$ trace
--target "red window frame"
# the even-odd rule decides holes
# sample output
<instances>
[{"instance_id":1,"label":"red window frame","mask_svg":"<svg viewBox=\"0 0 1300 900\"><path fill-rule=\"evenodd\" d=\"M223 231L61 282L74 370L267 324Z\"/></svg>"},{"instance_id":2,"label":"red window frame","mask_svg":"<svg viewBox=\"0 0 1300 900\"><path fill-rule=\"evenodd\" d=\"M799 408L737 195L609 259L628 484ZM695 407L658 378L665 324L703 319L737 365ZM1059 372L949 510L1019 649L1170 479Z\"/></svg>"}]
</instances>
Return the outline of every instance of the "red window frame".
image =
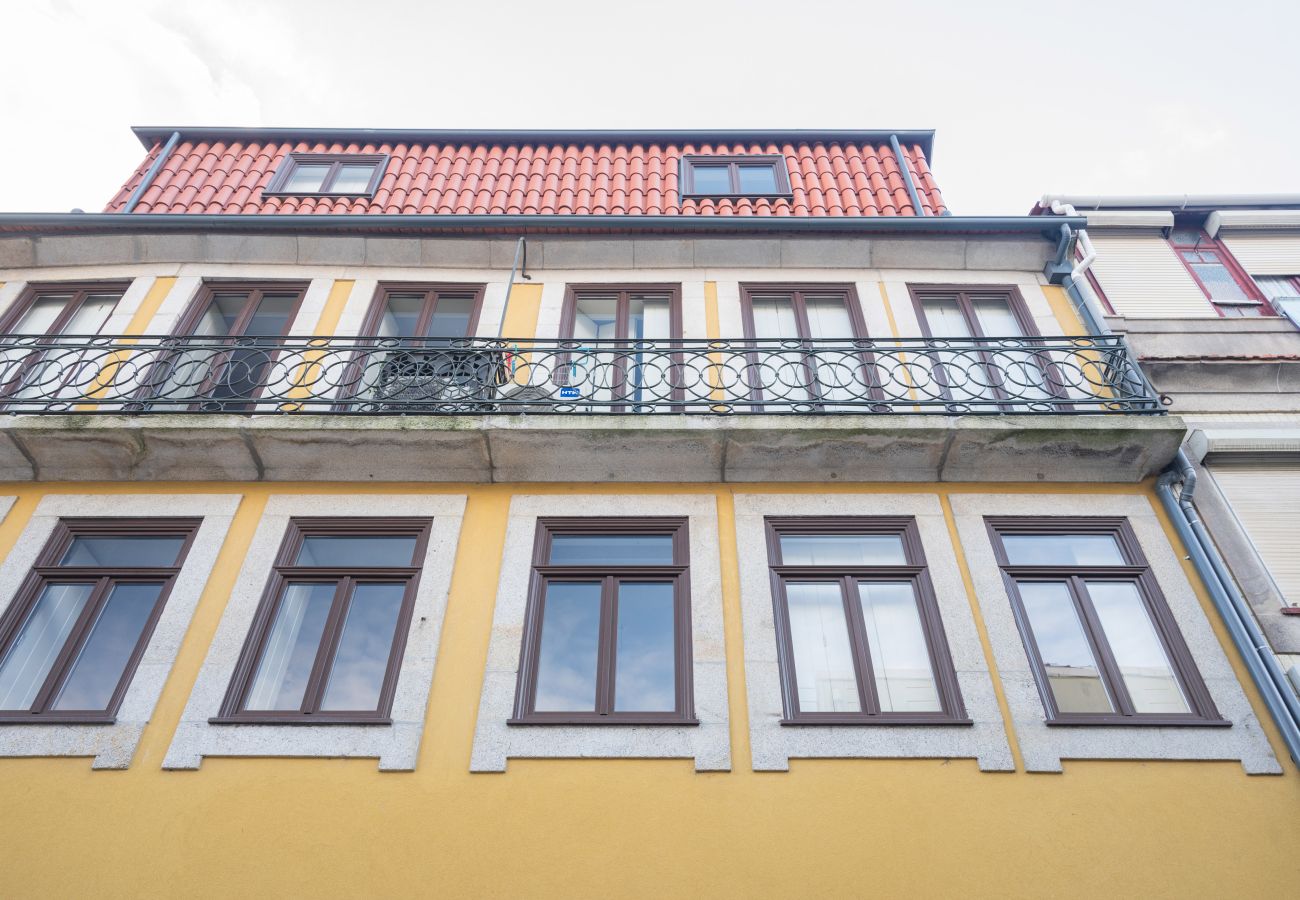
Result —
<instances>
[{"instance_id":1,"label":"red window frame","mask_svg":"<svg viewBox=\"0 0 1300 900\"><path fill-rule=\"evenodd\" d=\"M1195 229L1199 236L1196 242L1191 244L1174 240L1173 231L1194 229L1183 227L1175 227L1166 240L1182 264L1220 317L1226 317L1223 308L1213 298L1210 291L1189 262L1183 256L1183 252L1213 253L1245 295L1258 302L1261 316L1274 317L1278 315L1262 292L1224 244L1216 238L1212 238L1200 228ZM1222 304L1227 307L1236 304Z\"/></svg>"}]
</instances>

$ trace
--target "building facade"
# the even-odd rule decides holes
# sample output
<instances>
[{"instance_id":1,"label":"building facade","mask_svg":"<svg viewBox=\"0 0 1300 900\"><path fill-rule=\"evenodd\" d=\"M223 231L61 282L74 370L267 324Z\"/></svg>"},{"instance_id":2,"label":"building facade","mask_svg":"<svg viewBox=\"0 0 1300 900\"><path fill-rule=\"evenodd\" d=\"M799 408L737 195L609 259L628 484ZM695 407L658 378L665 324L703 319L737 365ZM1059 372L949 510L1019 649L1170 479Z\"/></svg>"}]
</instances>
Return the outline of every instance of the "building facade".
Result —
<instances>
[{"instance_id":1,"label":"building facade","mask_svg":"<svg viewBox=\"0 0 1300 900\"><path fill-rule=\"evenodd\" d=\"M1081 215L983 217L950 215L930 171L931 132L475 132L140 128L146 156L102 214L0 214L0 340L6 365L0 422L0 780L6 895L245 894L587 896L731 896L1285 893L1295 876L1297 773L1274 710L1187 553L1159 483L1187 436L1121 338L1094 328L1070 288Z\"/></svg>"},{"instance_id":2,"label":"building facade","mask_svg":"<svg viewBox=\"0 0 1300 900\"><path fill-rule=\"evenodd\" d=\"M1293 540L1300 523L1300 254L1300 195L1195 196L1179 197L1048 197L1033 210L1042 214L1065 204L1086 217L1095 259L1087 269L1087 288L1112 332L1124 334L1167 406L1189 424L1186 451L1197 478L1196 504L1231 577L1231 585L1247 603L1292 689L1300 690L1300 572Z\"/></svg>"}]
</instances>

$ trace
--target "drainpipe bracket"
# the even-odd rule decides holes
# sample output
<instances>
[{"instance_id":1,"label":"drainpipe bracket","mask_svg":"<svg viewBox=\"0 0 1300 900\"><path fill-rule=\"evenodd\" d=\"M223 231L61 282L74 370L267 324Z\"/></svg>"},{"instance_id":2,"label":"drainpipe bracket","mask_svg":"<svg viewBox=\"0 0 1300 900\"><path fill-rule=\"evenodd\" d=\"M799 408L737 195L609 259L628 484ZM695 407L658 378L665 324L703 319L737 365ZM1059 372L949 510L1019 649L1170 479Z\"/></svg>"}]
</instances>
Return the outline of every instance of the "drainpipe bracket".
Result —
<instances>
[{"instance_id":1,"label":"drainpipe bracket","mask_svg":"<svg viewBox=\"0 0 1300 900\"><path fill-rule=\"evenodd\" d=\"M1053 260L1048 262L1043 271L1044 276L1050 284L1055 285L1063 284L1072 271L1073 267L1069 261L1063 263Z\"/></svg>"}]
</instances>

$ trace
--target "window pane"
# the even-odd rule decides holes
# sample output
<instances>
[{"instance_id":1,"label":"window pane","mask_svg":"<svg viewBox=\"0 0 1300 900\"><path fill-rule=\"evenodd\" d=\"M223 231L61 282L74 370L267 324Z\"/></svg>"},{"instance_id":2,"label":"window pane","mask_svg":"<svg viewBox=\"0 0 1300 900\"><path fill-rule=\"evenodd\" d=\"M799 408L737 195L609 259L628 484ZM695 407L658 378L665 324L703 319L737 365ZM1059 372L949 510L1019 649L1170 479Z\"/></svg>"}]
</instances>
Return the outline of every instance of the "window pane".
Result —
<instances>
[{"instance_id":1,"label":"window pane","mask_svg":"<svg viewBox=\"0 0 1300 900\"><path fill-rule=\"evenodd\" d=\"M387 297L385 308L377 330L378 335L384 337L415 337L417 324L423 308L424 294L392 294Z\"/></svg>"},{"instance_id":2,"label":"window pane","mask_svg":"<svg viewBox=\"0 0 1300 900\"><path fill-rule=\"evenodd\" d=\"M809 337L816 339L853 339L854 333L851 319L844 297L805 297L805 303L810 329Z\"/></svg>"},{"instance_id":3,"label":"window pane","mask_svg":"<svg viewBox=\"0 0 1300 900\"><path fill-rule=\"evenodd\" d=\"M288 330L289 318L298 299L296 294L268 294L263 296L256 311L246 326L243 333L250 336L283 336Z\"/></svg>"},{"instance_id":4,"label":"window pane","mask_svg":"<svg viewBox=\"0 0 1300 900\"><path fill-rule=\"evenodd\" d=\"M984 335L991 338L1014 337L1022 337L1024 332L1012 311L1008 300L1001 298L972 299L972 306Z\"/></svg>"},{"instance_id":5,"label":"window pane","mask_svg":"<svg viewBox=\"0 0 1300 900\"><path fill-rule=\"evenodd\" d=\"M287 192L306 193L312 193L319 192L331 166L327 164L295 164L292 172L284 186L283 190Z\"/></svg>"},{"instance_id":6,"label":"window pane","mask_svg":"<svg viewBox=\"0 0 1300 900\"><path fill-rule=\"evenodd\" d=\"M556 534L551 538L550 565L673 565L673 535L627 534Z\"/></svg>"},{"instance_id":7,"label":"window pane","mask_svg":"<svg viewBox=\"0 0 1300 900\"><path fill-rule=\"evenodd\" d=\"M597 583L575 583L551 582L546 585L534 711L594 711L599 637L601 585Z\"/></svg>"},{"instance_id":8,"label":"window pane","mask_svg":"<svg viewBox=\"0 0 1300 900\"><path fill-rule=\"evenodd\" d=\"M157 602L163 584L122 583L114 586L52 708L56 710L102 710L106 709Z\"/></svg>"},{"instance_id":9,"label":"window pane","mask_svg":"<svg viewBox=\"0 0 1300 900\"><path fill-rule=\"evenodd\" d=\"M1300 296L1300 290L1293 283L1294 276L1272 276L1252 275L1253 279L1265 296L1271 299Z\"/></svg>"},{"instance_id":10,"label":"window pane","mask_svg":"<svg viewBox=\"0 0 1300 900\"><path fill-rule=\"evenodd\" d=\"M922 307L926 323L932 336L962 338L971 337L972 333L957 300L932 299L923 301Z\"/></svg>"},{"instance_id":11,"label":"window pane","mask_svg":"<svg viewBox=\"0 0 1300 900\"><path fill-rule=\"evenodd\" d=\"M302 566L335 567L404 567L412 565L417 539L414 535L391 536L387 535L330 535L330 536L305 536L295 564Z\"/></svg>"},{"instance_id":12,"label":"window pane","mask_svg":"<svg viewBox=\"0 0 1300 900\"><path fill-rule=\"evenodd\" d=\"M800 712L861 712L861 707L841 591L838 583L788 583L786 590Z\"/></svg>"},{"instance_id":13,"label":"window pane","mask_svg":"<svg viewBox=\"0 0 1300 900\"><path fill-rule=\"evenodd\" d=\"M366 193L369 189L369 185L374 173L375 165L371 164L348 164L340 167L339 172L330 188L331 192L346 193Z\"/></svg>"},{"instance_id":14,"label":"window pane","mask_svg":"<svg viewBox=\"0 0 1300 900\"><path fill-rule=\"evenodd\" d=\"M0 710L24 710L30 708L92 592L94 584L51 584L45 588L0 665Z\"/></svg>"},{"instance_id":15,"label":"window pane","mask_svg":"<svg viewBox=\"0 0 1300 900\"><path fill-rule=\"evenodd\" d=\"M208 307L195 325L192 333L196 336L225 336L230 334L248 299L248 295L242 294L216 294Z\"/></svg>"},{"instance_id":16,"label":"window pane","mask_svg":"<svg viewBox=\"0 0 1300 900\"><path fill-rule=\"evenodd\" d=\"M62 333L70 335L81 335L98 334L114 308L119 298L117 294L98 294L87 296L62 329Z\"/></svg>"},{"instance_id":17,"label":"window pane","mask_svg":"<svg viewBox=\"0 0 1300 900\"><path fill-rule=\"evenodd\" d=\"M725 165L705 165L693 164L693 193L702 194L723 195L731 193L729 167Z\"/></svg>"},{"instance_id":18,"label":"window pane","mask_svg":"<svg viewBox=\"0 0 1300 900\"><path fill-rule=\"evenodd\" d=\"M754 296L752 300L752 307L755 337L761 339L769 339L786 338L797 339L801 337L791 297Z\"/></svg>"},{"instance_id":19,"label":"window pane","mask_svg":"<svg viewBox=\"0 0 1300 900\"><path fill-rule=\"evenodd\" d=\"M55 320L62 312L66 303L71 299L71 295L46 295L37 298L15 325L13 329L15 334L25 335L46 334Z\"/></svg>"},{"instance_id":20,"label":"window pane","mask_svg":"<svg viewBox=\"0 0 1300 900\"><path fill-rule=\"evenodd\" d=\"M1063 713L1108 713L1114 711L1067 586L1060 582L1020 582L1018 587L1030 624L1032 633L1046 672L1050 689L1058 710Z\"/></svg>"},{"instance_id":21,"label":"window pane","mask_svg":"<svg viewBox=\"0 0 1300 900\"><path fill-rule=\"evenodd\" d=\"M738 166L740 188L740 192L746 194L774 194L778 192L775 170L771 164L763 164L751 165L743 164Z\"/></svg>"},{"instance_id":22,"label":"window pane","mask_svg":"<svg viewBox=\"0 0 1300 900\"><path fill-rule=\"evenodd\" d=\"M612 339L616 338L618 296L610 295L600 296L584 295L576 298L575 318L572 338L583 340L597 340Z\"/></svg>"},{"instance_id":23,"label":"window pane","mask_svg":"<svg viewBox=\"0 0 1300 900\"><path fill-rule=\"evenodd\" d=\"M120 535L116 536L81 536L74 538L68 549L59 561L59 566L92 566L100 568L143 567L174 567L185 539L182 535Z\"/></svg>"},{"instance_id":24,"label":"window pane","mask_svg":"<svg viewBox=\"0 0 1300 900\"><path fill-rule=\"evenodd\" d=\"M1043 535L1003 535L1002 539L1009 562L1013 565L1046 565L1087 566L1126 565L1125 560L1116 539L1110 534Z\"/></svg>"},{"instance_id":25,"label":"window pane","mask_svg":"<svg viewBox=\"0 0 1300 900\"><path fill-rule=\"evenodd\" d=\"M356 584L321 705L322 710L376 711L378 707L382 687L393 648L395 632L406 588L404 584Z\"/></svg>"},{"instance_id":26,"label":"window pane","mask_svg":"<svg viewBox=\"0 0 1300 900\"><path fill-rule=\"evenodd\" d=\"M1253 298L1249 297L1238 284L1228 269L1214 255L1202 254L1202 258L1211 257L1204 263L1190 263L1191 268L1202 282L1211 300L1220 301L1240 301L1251 302Z\"/></svg>"},{"instance_id":27,"label":"window pane","mask_svg":"<svg viewBox=\"0 0 1300 900\"><path fill-rule=\"evenodd\" d=\"M629 303L628 339L633 340L662 340L671 338L670 299L665 295L630 295Z\"/></svg>"},{"instance_id":28,"label":"window pane","mask_svg":"<svg viewBox=\"0 0 1300 900\"><path fill-rule=\"evenodd\" d=\"M780 535L781 558L783 565L824 565L831 566L906 565L907 561L901 536L897 535L804 535Z\"/></svg>"},{"instance_id":29,"label":"window pane","mask_svg":"<svg viewBox=\"0 0 1300 900\"><path fill-rule=\"evenodd\" d=\"M618 587L615 711L674 711L676 707L674 604L674 585L666 583L622 583Z\"/></svg>"},{"instance_id":30,"label":"window pane","mask_svg":"<svg viewBox=\"0 0 1300 900\"><path fill-rule=\"evenodd\" d=\"M295 711L301 707L336 588L334 583L291 583L286 587L245 706L249 710L272 710Z\"/></svg>"},{"instance_id":31,"label":"window pane","mask_svg":"<svg viewBox=\"0 0 1300 900\"><path fill-rule=\"evenodd\" d=\"M474 302L472 297L456 296L440 296L437 301L434 312L426 332L427 337L465 338L469 335L470 318Z\"/></svg>"},{"instance_id":32,"label":"window pane","mask_svg":"<svg viewBox=\"0 0 1300 900\"><path fill-rule=\"evenodd\" d=\"M1176 227L1170 230L1170 241L1177 245L1183 245L1194 246L1206 239L1202 232L1199 228L1180 228Z\"/></svg>"},{"instance_id":33,"label":"window pane","mask_svg":"<svg viewBox=\"0 0 1300 900\"><path fill-rule=\"evenodd\" d=\"M864 619L875 684L882 712L934 712L942 710L913 585L909 582L890 583L859 583L858 588Z\"/></svg>"},{"instance_id":34,"label":"window pane","mask_svg":"<svg viewBox=\"0 0 1300 900\"><path fill-rule=\"evenodd\" d=\"M1171 664L1136 585L1125 582L1104 582L1088 581L1087 589L1135 709L1136 713L1186 713L1191 712Z\"/></svg>"}]
</instances>

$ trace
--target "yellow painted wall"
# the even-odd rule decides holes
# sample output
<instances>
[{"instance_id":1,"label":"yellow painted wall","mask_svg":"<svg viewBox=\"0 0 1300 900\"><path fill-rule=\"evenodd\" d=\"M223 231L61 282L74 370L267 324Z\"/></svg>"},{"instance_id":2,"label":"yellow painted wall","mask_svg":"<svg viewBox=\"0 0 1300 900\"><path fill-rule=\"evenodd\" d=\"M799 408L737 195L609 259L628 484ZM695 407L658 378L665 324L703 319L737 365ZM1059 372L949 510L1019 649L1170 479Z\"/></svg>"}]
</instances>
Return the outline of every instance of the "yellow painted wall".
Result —
<instances>
[{"instance_id":1,"label":"yellow painted wall","mask_svg":"<svg viewBox=\"0 0 1300 900\"><path fill-rule=\"evenodd\" d=\"M1283 777L1247 776L1237 762L1066 762L1064 774L980 773L974 760L795 760L788 774L750 771L733 496L745 492L988 492L990 485L378 485L30 484L4 491L20 498L0 527L0 554L8 554L42 494L55 493L238 492L244 497L155 713L129 770L95 772L87 759L0 759L0 897L272 896L715 897L988 896L1277 897L1294 895L1300 874L1300 781L1252 688L1252 703L1287 771ZM511 760L506 774L470 774L468 769L510 496L518 493L697 493L715 495L719 503L733 772L696 774L690 760ZM163 772L160 765L266 502L271 493L463 493L469 496L418 764L413 773L379 773L374 760L206 759L198 772ZM1092 492L1093 486L998 485L998 492ZM1237 659L1203 594L1201 600L1233 662ZM1104 491L1149 493L1150 484Z\"/></svg>"}]
</instances>

